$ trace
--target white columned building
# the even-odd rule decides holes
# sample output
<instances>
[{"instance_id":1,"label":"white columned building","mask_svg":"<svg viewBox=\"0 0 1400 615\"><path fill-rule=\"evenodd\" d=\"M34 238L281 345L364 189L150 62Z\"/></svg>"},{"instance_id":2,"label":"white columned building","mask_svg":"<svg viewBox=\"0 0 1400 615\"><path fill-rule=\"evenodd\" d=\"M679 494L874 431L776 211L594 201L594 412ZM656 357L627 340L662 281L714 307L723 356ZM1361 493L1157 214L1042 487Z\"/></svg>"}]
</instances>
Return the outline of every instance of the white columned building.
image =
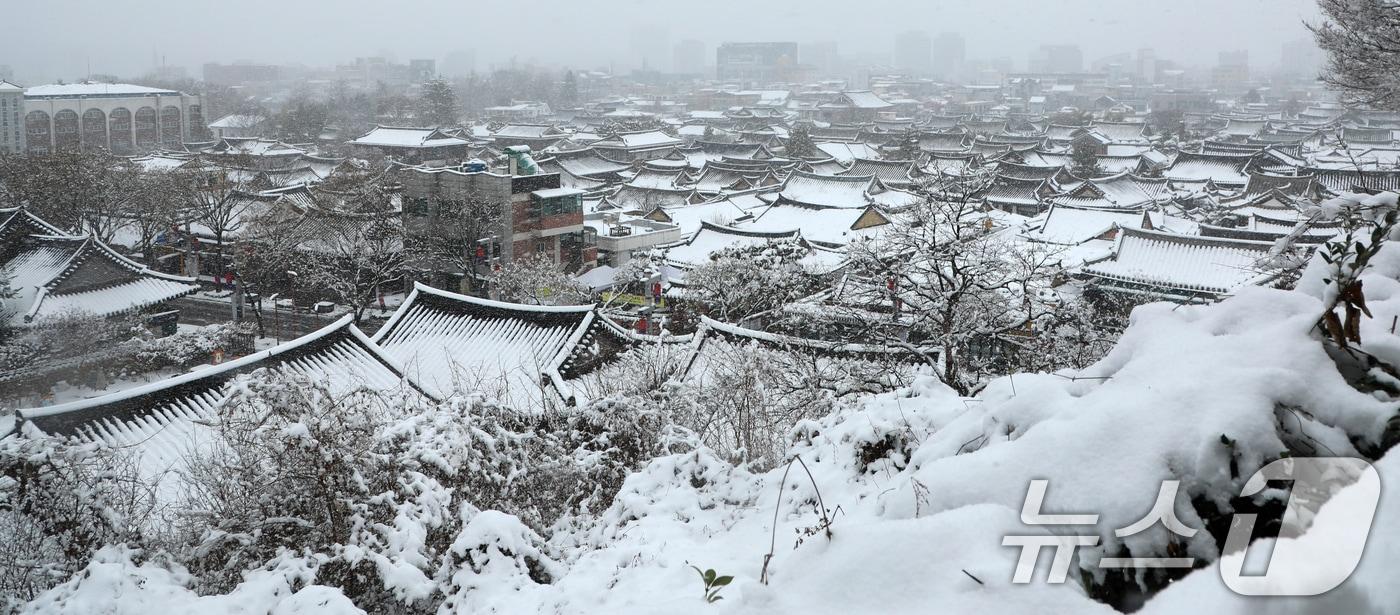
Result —
<instances>
[{"instance_id":1,"label":"white columned building","mask_svg":"<svg viewBox=\"0 0 1400 615\"><path fill-rule=\"evenodd\" d=\"M124 155L160 149L181 150L185 142L204 135L206 127L202 97L172 90L125 84L77 83L34 86L24 91L21 117L26 140L25 151L31 154L43 154L64 149L106 149L116 154Z\"/></svg>"}]
</instances>

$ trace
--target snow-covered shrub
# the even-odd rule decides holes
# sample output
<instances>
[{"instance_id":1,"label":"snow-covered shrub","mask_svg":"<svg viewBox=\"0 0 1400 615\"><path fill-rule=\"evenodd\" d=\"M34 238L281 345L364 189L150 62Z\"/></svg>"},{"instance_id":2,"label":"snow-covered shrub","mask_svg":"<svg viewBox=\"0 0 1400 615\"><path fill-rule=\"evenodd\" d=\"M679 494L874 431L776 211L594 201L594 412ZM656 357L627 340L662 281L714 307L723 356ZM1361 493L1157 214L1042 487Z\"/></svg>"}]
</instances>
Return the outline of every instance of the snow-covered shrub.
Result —
<instances>
[{"instance_id":1,"label":"snow-covered shrub","mask_svg":"<svg viewBox=\"0 0 1400 615\"><path fill-rule=\"evenodd\" d=\"M29 428L0 440L0 541L0 613L12 612L18 605L64 580L84 567L94 552L103 545L138 540L137 527L152 505L151 489L140 481L128 461L99 446L73 444L36 434Z\"/></svg>"},{"instance_id":2,"label":"snow-covered shrub","mask_svg":"<svg viewBox=\"0 0 1400 615\"><path fill-rule=\"evenodd\" d=\"M391 400L366 389L335 396L325 385L293 373L265 370L236 382L231 395L212 424L213 437L203 453L189 460L176 537L188 548L179 555L199 579L203 590L228 591L242 579L243 573L273 559L280 549L291 547L314 553L327 553L351 532L357 505L370 494L370 485L387 466L374 449L377 435L390 418Z\"/></svg>"},{"instance_id":3,"label":"snow-covered shrub","mask_svg":"<svg viewBox=\"0 0 1400 615\"><path fill-rule=\"evenodd\" d=\"M823 288L820 278L802 260L810 250L796 240L782 240L751 246L729 247L712 254L709 262L700 265L686 275L687 295L705 306L714 317L725 322L738 322L750 316L775 309L813 294Z\"/></svg>"},{"instance_id":4,"label":"snow-covered shrub","mask_svg":"<svg viewBox=\"0 0 1400 615\"><path fill-rule=\"evenodd\" d=\"M106 613L113 615L146 615L152 613L198 613L202 615L233 615L247 613L266 613L273 615L364 615L365 611L359 608L337 589L313 584L314 568L300 558L283 558L274 564L248 573L238 585L226 594L201 595L190 588L196 581L183 567L165 562L143 561L142 552L118 545L100 549L82 572L26 606L23 613L51 615Z\"/></svg>"},{"instance_id":5,"label":"snow-covered shrub","mask_svg":"<svg viewBox=\"0 0 1400 615\"><path fill-rule=\"evenodd\" d=\"M144 373L172 366L187 367L209 361L214 349L228 349L236 336L248 333L246 326L225 323L181 331L167 337L138 337L133 340L134 353L122 368L131 373Z\"/></svg>"}]
</instances>

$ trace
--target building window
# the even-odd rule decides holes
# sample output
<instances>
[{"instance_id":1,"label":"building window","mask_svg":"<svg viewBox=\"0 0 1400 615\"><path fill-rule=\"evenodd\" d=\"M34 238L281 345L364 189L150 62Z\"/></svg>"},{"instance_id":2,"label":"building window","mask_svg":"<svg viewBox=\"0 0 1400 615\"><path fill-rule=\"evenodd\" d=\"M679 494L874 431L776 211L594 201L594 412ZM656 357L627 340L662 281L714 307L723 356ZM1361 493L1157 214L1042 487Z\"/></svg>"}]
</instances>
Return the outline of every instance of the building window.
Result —
<instances>
[{"instance_id":1,"label":"building window","mask_svg":"<svg viewBox=\"0 0 1400 615\"><path fill-rule=\"evenodd\" d=\"M533 212L536 217L545 217L568 214L576 214L582 212L581 195L573 194L551 198L533 198Z\"/></svg>"}]
</instances>

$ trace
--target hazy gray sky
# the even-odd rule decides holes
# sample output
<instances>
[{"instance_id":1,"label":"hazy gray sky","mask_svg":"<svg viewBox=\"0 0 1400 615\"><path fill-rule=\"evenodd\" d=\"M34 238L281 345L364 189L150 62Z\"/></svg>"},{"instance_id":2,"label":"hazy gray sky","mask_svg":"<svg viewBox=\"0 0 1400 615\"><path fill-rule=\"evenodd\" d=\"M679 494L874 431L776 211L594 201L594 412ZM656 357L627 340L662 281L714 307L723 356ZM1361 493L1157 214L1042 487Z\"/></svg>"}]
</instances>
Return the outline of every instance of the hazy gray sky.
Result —
<instances>
[{"instance_id":1,"label":"hazy gray sky","mask_svg":"<svg viewBox=\"0 0 1400 615\"><path fill-rule=\"evenodd\" d=\"M1042 43L1074 43L1083 47L1086 63L1111 53L1153 46L1161 57L1199 65L1213 64L1217 51L1248 48L1253 67L1277 65L1283 44L1307 38L1301 21L1317 17L1314 0L761 0L660 1L656 0L531 0L479 2L472 0L43 0L16 4L1 13L14 21L0 38L0 64L10 64L19 80L30 82L83 78L90 64L93 73L140 74L153 66L153 58L163 55L169 64L187 66L197 78L202 62L243 60L328 65L366 55L442 58L452 50L474 50L478 70L511 59L586 68L626 61L636 29L661 28L670 44L685 38L699 38L711 46L726 40L836 40L842 54L890 52L894 33L909 29L960 32L967 41L969 57L1010 56L1021 66L1032 49Z\"/></svg>"}]
</instances>

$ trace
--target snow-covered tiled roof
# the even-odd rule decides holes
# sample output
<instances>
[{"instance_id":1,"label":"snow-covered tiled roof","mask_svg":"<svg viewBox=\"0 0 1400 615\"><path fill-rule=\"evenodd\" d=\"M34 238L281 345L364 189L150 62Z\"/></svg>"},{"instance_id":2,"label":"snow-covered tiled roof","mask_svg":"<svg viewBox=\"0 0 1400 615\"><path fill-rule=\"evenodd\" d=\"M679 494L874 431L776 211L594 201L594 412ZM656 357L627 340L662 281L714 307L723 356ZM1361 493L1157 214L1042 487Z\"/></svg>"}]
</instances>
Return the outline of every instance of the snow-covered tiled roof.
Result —
<instances>
[{"instance_id":1,"label":"snow-covered tiled roof","mask_svg":"<svg viewBox=\"0 0 1400 615\"><path fill-rule=\"evenodd\" d=\"M824 154L847 166L854 163L858 159L877 159L881 157L877 149L867 144L856 142L852 143L844 142L816 142L816 147Z\"/></svg>"},{"instance_id":2,"label":"snow-covered tiled roof","mask_svg":"<svg viewBox=\"0 0 1400 615\"><path fill-rule=\"evenodd\" d=\"M813 208L783 203L778 203L756 213L753 222L742 225L741 229L775 233L799 231L804 239L832 248L844 248L854 239L874 237L889 229L890 217L873 207L862 209L827 208Z\"/></svg>"},{"instance_id":3,"label":"snow-covered tiled roof","mask_svg":"<svg viewBox=\"0 0 1400 615\"><path fill-rule=\"evenodd\" d=\"M1197 181L1210 180L1220 186L1244 187L1249 179L1245 170L1253 156L1247 154L1237 155L1205 154L1181 152L1164 174L1169 179L1184 181Z\"/></svg>"},{"instance_id":4,"label":"snow-covered tiled roof","mask_svg":"<svg viewBox=\"0 0 1400 615\"><path fill-rule=\"evenodd\" d=\"M864 109L883 109L894 106L870 90L852 90L840 92L831 102L820 105L824 108L841 108L850 107Z\"/></svg>"},{"instance_id":5,"label":"snow-covered tiled roof","mask_svg":"<svg viewBox=\"0 0 1400 615\"><path fill-rule=\"evenodd\" d=\"M1145 223L1151 225L1147 212L1137 211L1090 209L1073 208L1061 205L1052 205L1042 218L1037 229L1024 233L1028 239L1049 243L1064 245L1074 245L1098 238L1112 238L1107 236L1116 234L1117 227L1130 228L1143 228Z\"/></svg>"},{"instance_id":6,"label":"snow-covered tiled roof","mask_svg":"<svg viewBox=\"0 0 1400 615\"><path fill-rule=\"evenodd\" d=\"M564 383L563 371L588 347L587 335L595 317L592 306L531 306L471 297L416 284L408 298L372 339L403 366L406 376L430 393L446 396L454 393L477 394L521 410L539 409L558 395L567 399L573 396Z\"/></svg>"},{"instance_id":7,"label":"snow-covered tiled roof","mask_svg":"<svg viewBox=\"0 0 1400 615\"><path fill-rule=\"evenodd\" d=\"M1248 285L1264 283L1273 278L1273 274L1261 270L1257 263L1267 255L1273 243L1185 235L1126 228L1120 231L1112 256L1104 260L1088 264L1081 270L1083 274L1150 292L1212 299L1231 294Z\"/></svg>"},{"instance_id":8,"label":"snow-covered tiled roof","mask_svg":"<svg viewBox=\"0 0 1400 615\"><path fill-rule=\"evenodd\" d=\"M886 185L898 187L910 185L913 181L912 175L916 164L912 161L899 161L856 159L850 167L839 175L868 176L874 176Z\"/></svg>"},{"instance_id":9,"label":"snow-covered tiled roof","mask_svg":"<svg viewBox=\"0 0 1400 615\"><path fill-rule=\"evenodd\" d=\"M552 125L546 124L510 124L503 127L491 135L497 137L536 139L540 138L557 137L562 138L566 135Z\"/></svg>"},{"instance_id":10,"label":"snow-covered tiled roof","mask_svg":"<svg viewBox=\"0 0 1400 615\"><path fill-rule=\"evenodd\" d=\"M158 479L186 464L191 455L201 453L210 428L202 423L216 417L236 377L263 368L300 374L329 387L333 393L343 394L362 386L381 391L406 386L400 368L352 323L353 318L349 314L334 323L293 341L218 365L104 396L54 406L18 410L19 417L44 433L117 447L136 459L143 478Z\"/></svg>"},{"instance_id":11,"label":"snow-covered tiled roof","mask_svg":"<svg viewBox=\"0 0 1400 615\"><path fill-rule=\"evenodd\" d=\"M50 225L21 209L0 209L0 274L0 278L7 279L14 292L12 297L0 300L0 318L19 324L70 312L82 312L100 317L137 310L198 291L194 279L159 273L122 256L95 238L62 234Z\"/></svg>"},{"instance_id":12,"label":"snow-covered tiled roof","mask_svg":"<svg viewBox=\"0 0 1400 615\"><path fill-rule=\"evenodd\" d=\"M464 146L469 143L464 139L447 135L435 128L377 126L368 132L351 141L350 144L373 147L414 148L431 148L457 146Z\"/></svg>"},{"instance_id":13,"label":"snow-covered tiled roof","mask_svg":"<svg viewBox=\"0 0 1400 615\"><path fill-rule=\"evenodd\" d=\"M669 135L659 130L649 130L651 131L619 132L611 138L593 143L593 147L609 149L646 150L679 146L684 144L683 140Z\"/></svg>"},{"instance_id":14,"label":"snow-covered tiled roof","mask_svg":"<svg viewBox=\"0 0 1400 615\"><path fill-rule=\"evenodd\" d=\"M788 177L779 193L780 199L794 203L816 207L863 208L871 202L869 195L876 180L873 175L861 176L846 175L840 176L830 176L798 171L794 171Z\"/></svg>"},{"instance_id":15,"label":"snow-covered tiled roof","mask_svg":"<svg viewBox=\"0 0 1400 615\"><path fill-rule=\"evenodd\" d=\"M710 255L730 247L763 245L770 242L800 238L800 234L796 229L768 232L725 226L703 221L700 229L686 242L666 248L666 260L682 268L691 268L702 265L710 261Z\"/></svg>"},{"instance_id":16,"label":"snow-covered tiled roof","mask_svg":"<svg viewBox=\"0 0 1400 615\"><path fill-rule=\"evenodd\" d=\"M542 168L556 166L570 174L580 178L599 179L607 179L614 176L618 173L632 168L629 164L608 159L600 155L591 148L556 153L552 158L537 161Z\"/></svg>"},{"instance_id":17,"label":"snow-covered tiled roof","mask_svg":"<svg viewBox=\"0 0 1400 615\"><path fill-rule=\"evenodd\" d=\"M1090 126L1092 130L1108 138L1110 143L1144 143L1148 141L1145 135L1145 124L1136 122L1096 122Z\"/></svg>"}]
</instances>

